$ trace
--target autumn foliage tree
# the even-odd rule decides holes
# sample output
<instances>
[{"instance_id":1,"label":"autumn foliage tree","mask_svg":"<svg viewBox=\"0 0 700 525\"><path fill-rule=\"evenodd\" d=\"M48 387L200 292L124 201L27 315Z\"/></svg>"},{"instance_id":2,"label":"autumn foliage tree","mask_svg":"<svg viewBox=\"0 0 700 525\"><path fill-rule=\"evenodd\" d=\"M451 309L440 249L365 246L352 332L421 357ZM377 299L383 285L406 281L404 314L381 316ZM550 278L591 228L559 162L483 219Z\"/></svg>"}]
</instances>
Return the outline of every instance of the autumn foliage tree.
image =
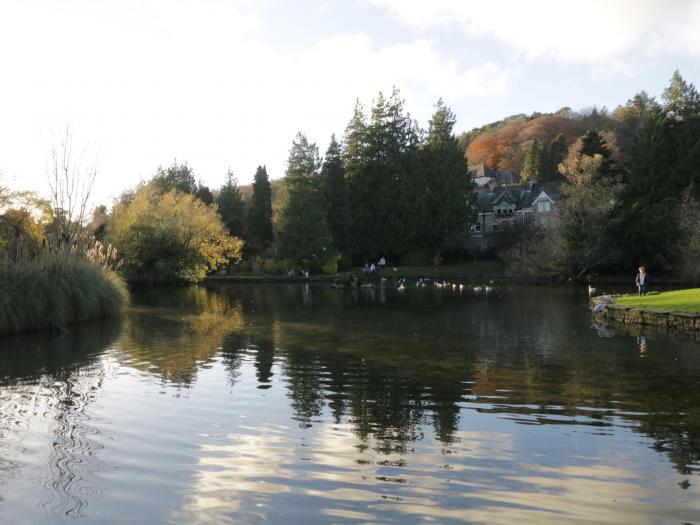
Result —
<instances>
[{"instance_id":1,"label":"autumn foliage tree","mask_svg":"<svg viewBox=\"0 0 700 525\"><path fill-rule=\"evenodd\" d=\"M143 187L128 204L117 204L113 210L108 230L108 239L115 245L126 262L126 269L129 279L168 282L196 282L202 280L207 273L239 260L242 242L237 238L230 236L215 207L206 204L194 196L174 189L164 193L156 185L150 184Z\"/></svg>"}]
</instances>

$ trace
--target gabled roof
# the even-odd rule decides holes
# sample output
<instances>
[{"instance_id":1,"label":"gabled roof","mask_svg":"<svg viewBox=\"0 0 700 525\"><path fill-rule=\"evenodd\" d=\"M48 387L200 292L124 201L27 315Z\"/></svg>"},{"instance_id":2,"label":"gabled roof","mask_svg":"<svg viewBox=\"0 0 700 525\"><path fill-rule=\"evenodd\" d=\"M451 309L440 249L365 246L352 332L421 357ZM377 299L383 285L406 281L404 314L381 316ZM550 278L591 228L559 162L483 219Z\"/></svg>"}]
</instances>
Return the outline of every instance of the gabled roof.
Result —
<instances>
[{"instance_id":1,"label":"gabled roof","mask_svg":"<svg viewBox=\"0 0 700 525\"><path fill-rule=\"evenodd\" d=\"M492 205L496 205L500 203L504 200L509 204L513 204L518 202L518 198L515 196L513 194L507 186L499 191L496 197L492 200Z\"/></svg>"},{"instance_id":2,"label":"gabled roof","mask_svg":"<svg viewBox=\"0 0 700 525\"><path fill-rule=\"evenodd\" d=\"M476 205L479 212L492 212L494 206L505 200L510 203L516 203L516 209L530 208L543 194L554 203L562 199L561 188L561 183L557 182L548 182L546 183L531 183L525 186L518 184L509 185L492 189L485 187L478 190L477 193Z\"/></svg>"},{"instance_id":3,"label":"gabled roof","mask_svg":"<svg viewBox=\"0 0 700 525\"><path fill-rule=\"evenodd\" d=\"M532 204L534 204L538 202L539 201L545 201L553 202L553 199L547 194L545 190L542 190L536 198L532 200Z\"/></svg>"}]
</instances>

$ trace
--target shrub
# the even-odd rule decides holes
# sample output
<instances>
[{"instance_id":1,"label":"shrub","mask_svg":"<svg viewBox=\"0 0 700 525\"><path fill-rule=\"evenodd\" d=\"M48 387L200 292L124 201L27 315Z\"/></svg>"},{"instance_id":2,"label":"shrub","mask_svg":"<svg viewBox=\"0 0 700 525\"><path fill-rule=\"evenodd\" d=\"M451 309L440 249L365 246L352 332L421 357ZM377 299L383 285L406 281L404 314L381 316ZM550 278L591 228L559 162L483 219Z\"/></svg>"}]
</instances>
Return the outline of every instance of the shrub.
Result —
<instances>
[{"instance_id":1,"label":"shrub","mask_svg":"<svg viewBox=\"0 0 700 525\"><path fill-rule=\"evenodd\" d=\"M0 259L0 334L45 328L52 322L61 324L118 314L128 304L129 296L125 282L119 274L110 269L89 261L82 254L60 253L44 253L32 259L15 262L7 258Z\"/></svg>"},{"instance_id":2,"label":"shrub","mask_svg":"<svg viewBox=\"0 0 700 525\"><path fill-rule=\"evenodd\" d=\"M341 255L335 255L330 258L324 262L321 266L321 271L323 274L332 275L338 273L338 263L341 258Z\"/></svg>"}]
</instances>

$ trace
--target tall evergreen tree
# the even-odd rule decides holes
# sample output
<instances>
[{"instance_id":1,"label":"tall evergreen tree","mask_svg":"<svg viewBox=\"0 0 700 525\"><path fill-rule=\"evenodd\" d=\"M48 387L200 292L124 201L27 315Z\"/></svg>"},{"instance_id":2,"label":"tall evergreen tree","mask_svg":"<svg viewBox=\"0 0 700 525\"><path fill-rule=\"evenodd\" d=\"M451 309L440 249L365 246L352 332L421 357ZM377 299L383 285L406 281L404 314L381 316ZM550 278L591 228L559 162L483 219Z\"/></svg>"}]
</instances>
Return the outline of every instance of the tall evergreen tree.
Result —
<instances>
[{"instance_id":1,"label":"tall evergreen tree","mask_svg":"<svg viewBox=\"0 0 700 525\"><path fill-rule=\"evenodd\" d=\"M542 151L540 148L539 140L535 137L530 145L530 146L525 157L524 164L521 174L522 182L524 183L531 179L538 179L541 177L542 167Z\"/></svg>"},{"instance_id":2,"label":"tall evergreen tree","mask_svg":"<svg viewBox=\"0 0 700 525\"><path fill-rule=\"evenodd\" d=\"M346 128L343 143L343 158L348 178L352 178L358 175L365 163L365 156L367 128L366 117L363 107L358 98L353 109L353 115Z\"/></svg>"},{"instance_id":3,"label":"tall evergreen tree","mask_svg":"<svg viewBox=\"0 0 700 525\"><path fill-rule=\"evenodd\" d=\"M251 200L251 204L248 217L248 234L249 240L255 250L265 249L273 240L272 215L271 192L271 186L265 166L258 166L252 187L253 190Z\"/></svg>"},{"instance_id":4,"label":"tall evergreen tree","mask_svg":"<svg viewBox=\"0 0 700 525\"><path fill-rule=\"evenodd\" d=\"M304 134L298 133L293 142L288 161L288 166L283 186L282 204L278 224L278 250L283 257L301 262L306 260L318 268L333 255L331 235L327 220L328 210L319 175L320 160L316 143L310 143Z\"/></svg>"},{"instance_id":5,"label":"tall evergreen tree","mask_svg":"<svg viewBox=\"0 0 700 525\"><path fill-rule=\"evenodd\" d=\"M673 74L669 84L662 94L662 100L664 103L664 109L671 118L678 120L682 120L691 115L700 113L700 95L693 84L687 84L677 69Z\"/></svg>"},{"instance_id":6,"label":"tall evergreen tree","mask_svg":"<svg viewBox=\"0 0 700 525\"><path fill-rule=\"evenodd\" d=\"M214 202L214 197L208 186L204 185L200 180L194 195L200 200L204 203L209 205Z\"/></svg>"},{"instance_id":7,"label":"tall evergreen tree","mask_svg":"<svg viewBox=\"0 0 700 525\"><path fill-rule=\"evenodd\" d=\"M419 141L415 124L404 111L399 92L395 89L388 100L380 93L374 103L369 124L364 124L363 114L357 109L346 131L345 154L353 221L353 254L362 257L376 257L380 255L399 255L409 248L412 233L410 223L413 218L409 213L409 203L411 171L418 169L417 156Z\"/></svg>"},{"instance_id":8,"label":"tall evergreen tree","mask_svg":"<svg viewBox=\"0 0 700 525\"><path fill-rule=\"evenodd\" d=\"M541 158L541 181L544 182L562 180L563 177L559 171L559 164L564 161L568 153L568 146L564 134L560 134L547 144L543 144Z\"/></svg>"},{"instance_id":9,"label":"tall evergreen tree","mask_svg":"<svg viewBox=\"0 0 700 525\"><path fill-rule=\"evenodd\" d=\"M341 148L334 135L332 135L329 147L326 153L321 170L321 177L328 205L328 223L335 247L344 253L348 254L352 247L351 231L352 221L348 191L345 175L345 170Z\"/></svg>"},{"instance_id":10,"label":"tall evergreen tree","mask_svg":"<svg viewBox=\"0 0 700 525\"><path fill-rule=\"evenodd\" d=\"M351 213L353 224L347 247L348 254L352 256L367 256L364 245L361 225L372 223L369 202L373 192L366 176L368 123L364 108L358 99L356 99L352 117L345 130L343 145L343 156L346 172L346 177Z\"/></svg>"},{"instance_id":11,"label":"tall evergreen tree","mask_svg":"<svg viewBox=\"0 0 700 525\"><path fill-rule=\"evenodd\" d=\"M237 185L237 180L231 170L229 169L226 176L226 181L220 190L218 200L218 206L219 212L225 225L231 234L238 237L242 237L244 229L245 216L244 211L244 205L240 190Z\"/></svg>"},{"instance_id":12,"label":"tall evergreen tree","mask_svg":"<svg viewBox=\"0 0 700 525\"><path fill-rule=\"evenodd\" d=\"M601 163L596 176L605 177L610 177L615 175L617 171L611 152L605 140L600 132L595 130L589 130L582 138L582 144L578 155L585 155L591 157L597 155L601 155Z\"/></svg>"},{"instance_id":13,"label":"tall evergreen tree","mask_svg":"<svg viewBox=\"0 0 700 525\"><path fill-rule=\"evenodd\" d=\"M440 98L435 107L435 112L430 121L425 145L421 150L422 191L416 193L419 202L411 208L422 219L414 238L416 245L437 252L443 248L460 233L465 231L468 223L474 219L474 207L475 195L472 181L468 174L467 160L463 150L453 133L456 117Z\"/></svg>"}]
</instances>

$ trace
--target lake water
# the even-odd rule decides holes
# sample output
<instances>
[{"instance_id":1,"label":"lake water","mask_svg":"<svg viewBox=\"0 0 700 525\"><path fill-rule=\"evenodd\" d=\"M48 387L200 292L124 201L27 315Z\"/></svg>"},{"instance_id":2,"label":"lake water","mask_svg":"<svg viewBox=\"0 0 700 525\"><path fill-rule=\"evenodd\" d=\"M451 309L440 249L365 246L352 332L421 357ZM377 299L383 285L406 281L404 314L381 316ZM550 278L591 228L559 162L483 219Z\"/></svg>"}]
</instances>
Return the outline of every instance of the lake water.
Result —
<instances>
[{"instance_id":1,"label":"lake water","mask_svg":"<svg viewBox=\"0 0 700 525\"><path fill-rule=\"evenodd\" d=\"M592 325L583 290L563 287L497 287L490 291L428 288L337 290L314 284L248 284L141 292L123 320L76 325L72 335L50 339L45 333L0 339L0 523L173 524L482 523L487 524L700 523L700 343L656 334Z\"/></svg>"}]
</instances>

